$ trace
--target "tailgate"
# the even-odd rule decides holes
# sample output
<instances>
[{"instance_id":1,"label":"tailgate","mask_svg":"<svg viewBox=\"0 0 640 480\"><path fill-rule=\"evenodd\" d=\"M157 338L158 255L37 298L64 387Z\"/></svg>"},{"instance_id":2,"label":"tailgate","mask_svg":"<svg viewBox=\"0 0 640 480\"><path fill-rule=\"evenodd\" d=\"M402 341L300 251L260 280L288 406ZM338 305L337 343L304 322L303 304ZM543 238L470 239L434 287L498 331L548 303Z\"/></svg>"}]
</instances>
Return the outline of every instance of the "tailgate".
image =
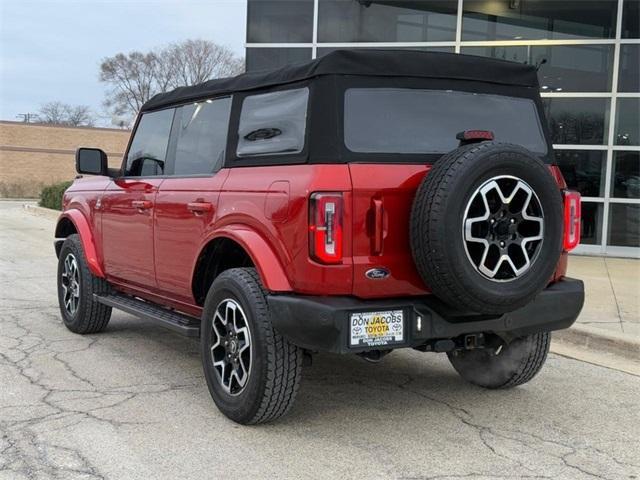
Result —
<instances>
[{"instance_id":1,"label":"tailgate","mask_svg":"<svg viewBox=\"0 0 640 480\"><path fill-rule=\"evenodd\" d=\"M352 246L354 271L353 294L361 298L415 295L428 293L415 268L410 248L409 225L412 204L415 193L430 165L402 164L354 164L349 165L353 191L353 225ZM387 278L374 278L383 276L381 272L388 272ZM381 269L367 276L372 269Z\"/></svg>"}]
</instances>

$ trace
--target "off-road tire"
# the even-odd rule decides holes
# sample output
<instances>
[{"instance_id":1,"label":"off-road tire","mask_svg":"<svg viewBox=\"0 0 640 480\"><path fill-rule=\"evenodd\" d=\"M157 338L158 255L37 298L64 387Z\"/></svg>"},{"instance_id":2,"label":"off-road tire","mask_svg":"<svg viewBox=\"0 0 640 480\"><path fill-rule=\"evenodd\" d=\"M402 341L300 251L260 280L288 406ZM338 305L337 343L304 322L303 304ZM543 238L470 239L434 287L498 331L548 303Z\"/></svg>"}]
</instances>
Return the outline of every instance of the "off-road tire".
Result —
<instances>
[{"instance_id":1,"label":"off-road tire","mask_svg":"<svg viewBox=\"0 0 640 480\"><path fill-rule=\"evenodd\" d=\"M225 271L217 277L211 286L207 295L202 316L201 331L201 349L204 373L210 393L215 403L222 413L235 422L242 424L258 424L274 420L287 413L293 404L301 378L303 355L302 349L290 343L273 329L265 291L255 268L233 268ZM211 352L212 340L212 319L218 305L228 297L238 302L247 318L251 334L251 369L246 385L237 395L232 396L223 389L215 371Z\"/></svg>"},{"instance_id":2,"label":"off-road tire","mask_svg":"<svg viewBox=\"0 0 640 480\"><path fill-rule=\"evenodd\" d=\"M89 334L101 332L107 327L111 316L112 308L97 302L94 298L94 294L107 294L111 291L107 281L92 274L87 264L79 235L73 234L66 238L61 248L59 257L57 277L58 298L62 318L65 325L70 331L80 334ZM74 256L78 265L80 280L80 293L79 304L73 316L65 309L62 283L62 275L65 260L70 253Z\"/></svg>"},{"instance_id":3,"label":"off-road tire","mask_svg":"<svg viewBox=\"0 0 640 480\"><path fill-rule=\"evenodd\" d=\"M546 360L550 344L551 334L547 332L542 332L513 340L510 344L503 346L497 355L493 349L460 350L448 353L448 358L455 369L467 382L489 389L506 389L527 383L540 371Z\"/></svg>"},{"instance_id":4,"label":"off-road tire","mask_svg":"<svg viewBox=\"0 0 640 480\"><path fill-rule=\"evenodd\" d=\"M436 296L451 306L460 310L491 314L507 313L530 303L550 282L562 251L562 199L560 189L544 163L525 148L519 146L494 142L482 142L460 147L444 156L436 162L419 187L412 207L410 227L411 250L418 271L425 283ZM474 191L486 181L497 175L513 175L526 181L537 195L544 211L544 238L537 256L531 267L521 277L509 282L498 282L487 279L475 269L467 257L462 232L462 224L466 207Z\"/></svg>"}]
</instances>

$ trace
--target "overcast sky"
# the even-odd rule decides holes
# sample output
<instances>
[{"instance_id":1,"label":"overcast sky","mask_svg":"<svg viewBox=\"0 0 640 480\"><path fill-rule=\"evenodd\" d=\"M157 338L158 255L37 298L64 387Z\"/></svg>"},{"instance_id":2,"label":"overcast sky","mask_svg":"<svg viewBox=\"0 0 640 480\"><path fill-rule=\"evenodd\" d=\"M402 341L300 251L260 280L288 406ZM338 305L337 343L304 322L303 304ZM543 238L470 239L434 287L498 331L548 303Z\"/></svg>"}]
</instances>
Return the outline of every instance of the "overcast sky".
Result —
<instances>
[{"instance_id":1,"label":"overcast sky","mask_svg":"<svg viewBox=\"0 0 640 480\"><path fill-rule=\"evenodd\" d=\"M102 58L121 52L149 49L185 39L203 38L229 47L239 55L243 55L246 24L246 0L0 0L0 120L16 120L17 114L37 111L44 102L58 100L66 103L89 105L97 114L104 115L102 103L106 86L98 81L99 67ZM101 119L101 123L109 123L109 119Z\"/></svg>"}]
</instances>

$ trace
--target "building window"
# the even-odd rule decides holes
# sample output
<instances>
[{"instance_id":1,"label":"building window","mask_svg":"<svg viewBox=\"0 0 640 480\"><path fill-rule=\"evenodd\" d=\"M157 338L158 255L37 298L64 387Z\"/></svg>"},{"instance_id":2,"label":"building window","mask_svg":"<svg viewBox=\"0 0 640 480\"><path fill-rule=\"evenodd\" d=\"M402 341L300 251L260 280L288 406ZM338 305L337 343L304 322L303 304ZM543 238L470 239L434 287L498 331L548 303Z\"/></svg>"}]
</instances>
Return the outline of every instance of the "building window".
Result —
<instances>
[{"instance_id":1,"label":"building window","mask_svg":"<svg viewBox=\"0 0 640 480\"><path fill-rule=\"evenodd\" d=\"M625 0L623 5L622 28L622 38L638 38L640 35L640 29L639 25L640 21L640 0Z\"/></svg>"},{"instance_id":2,"label":"building window","mask_svg":"<svg viewBox=\"0 0 640 480\"><path fill-rule=\"evenodd\" d=\"M636 146L640 145L640 98L618 98L617 103L617 107L615 131L615 141L617 145L632 145Z\"/></svg>"},{"instance_id":3,"label":"building window","mask_svg":"<svg viewBox=\"0 0 640 480\"><path fill-rule=\"evenodd\" d=\"M401 50L415 50L432 52L455 53L455 47L439 46L435 46L433 47L420 47L400 48L397 49ZM347 49L350 50L359 50L369 48L377 48L375 47L317 47L317 58L320 58L334 51Z\"/></svg>"},{"instance_id":4,"label":"building window","mask_svg":"<svg viewBox=\"0 0 640 480\"><path fill-rule=\"evenodd\" d=\"M557 162L570 188L580 191L583 196L583 244L595 247L583 250L620 253L615 247L635 247L638 253L640 214L640 116L640 0L412 0L248 0L247 47L247 70L270 69L323 56L338 49L385 48L463 53L536 65L547 119ZM264 42L282 43L281 48L256 48ZM621 43L615 36L619 28Z\"/></svg>"},{"instance_id":5,"label":"building window","mask_svg":"<svg viewBox=\"0 0 640 480\"><path fill-rule=\"evenodd\" d=\"M587 202L583 202L581 210L582 223L581 236L581 244L594 245L598 245L602 243L603 203Z\"/></svg>"},{"instance_id":6,"label":"building window","mask_svg":"<svg viewBox=\"0 0 640 480\"><path fill-rule=\"evenodd\" d=\"M583 197L604 197L604 192L606 165L606 152L600 151L562 150L556 150L555 155L556 161L569 188L580 192Z\"/></svg>"},{"instance_id":7,"label":"building window","mask_svg":"<svg viewBox=\"0 0 640 480\"><path fill-rule=\"evenodd\" d=\"M618 91L623 92L640 92L640 45L636 44L626 44L620 46L620 66L618 87Z\"/></svg>"},{"instance_id":8,"label":"building window","mask_svg":"<svg viewBox=\"0 0 640 480\"><path fill-rule=\"evenodd\" d=\"M253 71L269 70L285 66L290 64L310 61L312 57L312 53L311 48L246 48L246 71Z\"/></svg>"},{"instance_id":9,"label":"building window","mask_svg":"<svg viewBox=\"0 0 640 480\"><path fill-rule=\"evenodd\" d=\"M619 204L615 203L610 205L608 244L612 246L631 247L640 247L640 205L636 204Z\"/></svg>"},{"instance_id":10,"label":"building window","mask_svg":"<svg viewBox=\"0 0 640 480\"><path fill-rule=\"evenodd\" d=\"M614 151L612 174L611 181L611 196L619 198L640 198L640 152L628 152Z\"/></svg>"},{"instance_id":11,"label":"building window","mask_svg":"<svg viewBox=\"0 0 640 480\"><path fill-rule=\"evenodd\" d=\"M509 40L532 39L614 38L618 0L585 1L581 0L554 1L518 0L495 0L491 1L475 0L464 0L462 40Z\"/></svg>"},{"instance_id":12,"label":"building window","mask_svg":"<svg viewBox=\"0 0 640 480\"><path fill-rule=\"evenodd\" d=\"M247 42L252 43L312 42L313 26L313 0L248 0L247 21Z\"/></svg>"},{"instance_id":13,"label":"building window","mask_svg":"<svg viewBox=\"0 0 640 480\"><path fill-rule=\"evenodd\" d=\"M457 1L445 0L426 0L419 2L400 2L353 0L319 0L318 25L318 41L323 42L411 42L434 41L455 41Z\"/></svg>"},{"instance_id":14,"label":"building window","mask_svg":"<svg viewBox=\"0 0 640 480\"><path fill-rule=\"evenodd\" d=\"M608 124L609 99L599 98L552 98L544 98L545 110L552 136L552 144L574 144L597 145L605 144L607 140Z\"/></svg>"},{"instance_id":15,"label":"building window","mask_svg":"<svg viewBox=\"0 0 640 480\"><path fill-rule=\"evenodd\" d=\"M612 73L614 50L613 45L576 45L566 46L502 46L466 47L462 49L463 53L524 63L540 66L538 73L540 85L543 92L565 91L580 92L602 92L611 90Z\"/></svg>"}]
</instances>

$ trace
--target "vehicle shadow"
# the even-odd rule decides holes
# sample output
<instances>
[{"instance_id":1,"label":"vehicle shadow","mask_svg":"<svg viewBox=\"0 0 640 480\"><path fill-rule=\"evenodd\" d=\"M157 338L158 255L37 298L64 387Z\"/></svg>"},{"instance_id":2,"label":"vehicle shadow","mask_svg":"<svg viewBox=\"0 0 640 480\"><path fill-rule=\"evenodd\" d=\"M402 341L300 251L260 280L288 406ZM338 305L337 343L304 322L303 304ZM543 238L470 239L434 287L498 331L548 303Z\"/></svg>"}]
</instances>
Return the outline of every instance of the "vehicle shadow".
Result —
<instances>
[{"instance_id":1,"label":"vehicle shadow","mask_svg":"<svg viewBox=\"0 0 640 480\"><path fill-rule=\"evenodd\" d=\"M497 397L512 399L527 398L526 386L508 391L490 391L476 387L462 380L448 362L445 354L424 353L406 349L393 352L374 365L355 355L314 354L312 365L304 368L295 404L287 416L269 425L278 428L315 424L332 425L339 428L345 425L363 425L371 422L386 423L399 422L408 426L417 421L428 421L436 417L450 416L466 422L472 415L494 411ZM135 347L138 363L161 361L163 365L171 365L167 374L173 376L181 375L192 380L197 388L195 395L209 397L202 372L198 341L180 336L155 325L118 313L101 338L115 348L127 350ZM211 402L212 416L221 415Z\"/></svg>"},{"instance_id":2,"label":"vehicle shadow","mask_svg":"<svg viewBox=\"0 0 640 480\"><path fill-rule=\"evenodd\" d=\"M320 422L328 416L343 417L347 423L376 422L399 422L409 425L418 420L447 415L464 420L471 417L471 410L481 411L495 409L495 395L521 396L517 391L503 392L487 391L463 381L449 364L445 354L429 354L407 349L393 351L378 364L372 364L355 355L343 355L321 354L314 356L313 365L305 369L297 400L288 421Z\"/></svg>"}]
</instances>

